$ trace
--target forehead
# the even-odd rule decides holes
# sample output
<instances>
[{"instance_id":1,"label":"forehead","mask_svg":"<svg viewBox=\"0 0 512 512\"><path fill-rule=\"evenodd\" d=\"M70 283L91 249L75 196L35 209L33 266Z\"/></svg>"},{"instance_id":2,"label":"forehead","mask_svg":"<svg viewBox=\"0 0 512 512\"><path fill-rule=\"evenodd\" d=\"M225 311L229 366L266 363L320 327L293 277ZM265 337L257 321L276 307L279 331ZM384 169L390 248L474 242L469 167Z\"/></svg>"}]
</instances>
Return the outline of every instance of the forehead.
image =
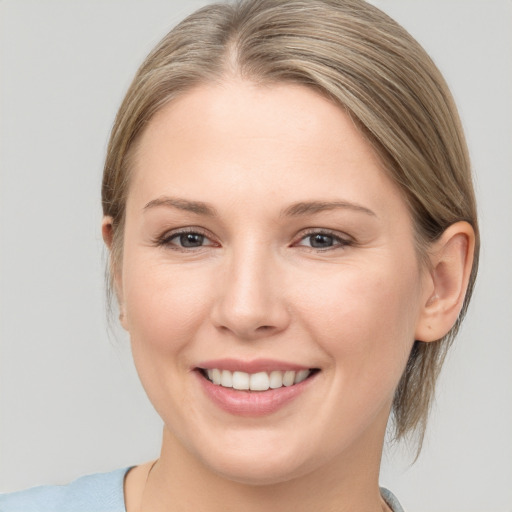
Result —
<instances>
[{"instance_id":1,"label":"forehead","mask_svg":"<svg viewBox=\"0 0 512 512\"><path fill-rule=\"evenodd\" d=\"M378 160L353 121L341 107L312 89L302 85L287 83L259 84L236 78L218 84L207 84L196 87L166 105L153 117L140 139L139 148L158 142L165 136L178 136L191 143L199 143L204 146L210 143L220 146L231 140L258 139L276 140L281 144L299 144L308 148L327 146L331 148L351 147L351 153L355 158L359 152Z\"/></svg>"},{"instance_id":2,"label":"forehead","mask_svg":"<svg viewBox=\"0 0 512 512\"><path fill-rule=\"evenodd\" d=\"M169 193L187 195L201 193L208 202L219 197L219 187L223 193L228 189L241 196L245 194L252 200L270 193L279 198L287 197L291 200L307 200L314 196L345 196L353 201L363 200L380 203L386 195L399 196L398 191L388 178L376 153L347 113L341 108L312 89L300 85L288 84L261 85L241 80L233 80L220 84L199 86L171 102L155 115L140 138L135 155L130 197L137 195L141 201L151 201L155 195Z\"/></svg>"}]
</instances>

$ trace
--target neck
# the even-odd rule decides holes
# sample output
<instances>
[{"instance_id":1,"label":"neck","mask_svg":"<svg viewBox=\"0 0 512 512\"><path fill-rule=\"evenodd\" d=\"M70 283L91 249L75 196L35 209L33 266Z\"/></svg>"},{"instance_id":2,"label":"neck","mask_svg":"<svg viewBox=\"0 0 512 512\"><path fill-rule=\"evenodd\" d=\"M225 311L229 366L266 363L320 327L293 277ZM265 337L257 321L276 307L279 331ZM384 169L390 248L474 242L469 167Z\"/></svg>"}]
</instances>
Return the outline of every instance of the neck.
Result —
<instances>
[{"instance_id":1,"label":"neck","mask_svg":"<svg viewBox=\"0 0 512 512\"><path fill-rule=\"evenodd\" d=\"M307 473L282 482L260 485L236 482L214 472L186 450L170 432L164 429L161 457L153 467L145 484L141 498L141 512L192 510L214 512L239 509L245 512L261 512L271 510L283 512L303 512L314 510L320 512L346 512L356 510L382 512L385 508L379 493L378 480L382 444L367 439L361 440L361 449L353 448L352 452L328 461L319 468Z\"/></svg>"}]
</instances>

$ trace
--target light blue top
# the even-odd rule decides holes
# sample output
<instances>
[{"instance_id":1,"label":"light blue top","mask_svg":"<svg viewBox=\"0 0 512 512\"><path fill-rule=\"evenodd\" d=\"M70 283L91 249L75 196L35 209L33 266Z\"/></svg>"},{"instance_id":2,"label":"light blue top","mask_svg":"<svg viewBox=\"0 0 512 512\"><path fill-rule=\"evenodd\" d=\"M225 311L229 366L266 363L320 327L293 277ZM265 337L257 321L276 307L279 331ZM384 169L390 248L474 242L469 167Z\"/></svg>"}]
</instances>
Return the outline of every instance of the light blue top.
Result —
<instances>
[{"instance_id":1,"label":"light blue top","mask_svg":"<svg viewBox=\"0 0 512 512\"><path fill-rule=\"evenodd\" d=\"M41 486L22 491L0 495L0 512L126 512L124 500L124 478L129 468L124 468L111 472L84 476L67 485L59 486ZM381 488L381 495L394 512L404 512L396 497L388 489Z\"/></svg>"},{"instance_id":2,"label":"light blue top","mask_svg":"<svg viewBox=\"0 0 512 512\"><path fill-rule=\"evenodd\" d=\"M126 512L124 500L124 478L129 468L123 468L111 472L84 476L67 485L51 485L34 487L27 490L5 494L0 494L0 512Z\"/></svg>"}]
</instances>

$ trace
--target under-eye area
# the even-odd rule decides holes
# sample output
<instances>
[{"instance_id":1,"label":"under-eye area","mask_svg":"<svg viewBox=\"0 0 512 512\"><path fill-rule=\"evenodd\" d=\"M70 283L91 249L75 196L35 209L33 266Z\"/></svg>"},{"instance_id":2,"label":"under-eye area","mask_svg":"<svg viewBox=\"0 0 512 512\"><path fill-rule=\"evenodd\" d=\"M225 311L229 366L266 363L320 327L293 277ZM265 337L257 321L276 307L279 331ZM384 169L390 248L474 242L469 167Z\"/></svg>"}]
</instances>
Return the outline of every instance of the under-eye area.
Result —
<instances>
[{"instance_id":1,"label":"under-eye area","mask_svg":"<svg viewBox=\"0 0 512 512\"><path fill-rule=\"evenodd\" d=\"M295 371L291 370L283 371L279 371L248 373L240 371L232 371L218 368L210 369L197 368L197 371L206 379L216 385L242 391L266 391L270 389L278 389L282 387L289 387L300 383L311 378L321 371L317 368L306 369Z\"/></svg>"}]
</instances>

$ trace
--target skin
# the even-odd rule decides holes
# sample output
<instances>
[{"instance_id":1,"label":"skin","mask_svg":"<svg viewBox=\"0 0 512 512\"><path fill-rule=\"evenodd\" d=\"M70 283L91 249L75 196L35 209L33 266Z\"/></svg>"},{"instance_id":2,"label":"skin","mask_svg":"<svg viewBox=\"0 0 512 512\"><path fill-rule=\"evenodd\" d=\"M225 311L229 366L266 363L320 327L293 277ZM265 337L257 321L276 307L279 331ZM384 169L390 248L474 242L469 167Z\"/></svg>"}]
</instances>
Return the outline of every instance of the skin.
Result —
<instances>
[{"instance_id":1,"label":"skin","mask_svg":"<svg viewBox=\"0 0 512 512\"><path fill-rule=\"evenodd\" d=\"M188 510L375 511L385 509L378 490L378 475L384 434L394 391L404 368L414 339L436 340L449 330L460 310L471 262L472 230L465 222L452 226L430 251L431 269L422 268L415 250L412 219L398 188L390 181L374 151L345 113L327 99L302 86L286 84L263 86L233 78L220 85L205 85L192 90L157 113L138 142L127 205L122 262L118 262L115 278L123 325L130 334L135 363L145 390L165 424L161 456L150 472L150 464L131 470L126 481L127 510ZM255 418L230 414L218 408L205 394L194 370L202 361L227 357L246 360L269 357L321 370L300 396L274 413ZM203 236L203 245L183 249L176 233L184 227ZM214 215L183 209L183 200L208 204ZM103 233L107 244L112 243L111 218L104 218ZM327 235L321 248L312 247L312 233ZM293 205L316 202L301 213L289 214ZM318 208L318 203L336 202L338 207Z\"/></svg>"}]
</instances>

